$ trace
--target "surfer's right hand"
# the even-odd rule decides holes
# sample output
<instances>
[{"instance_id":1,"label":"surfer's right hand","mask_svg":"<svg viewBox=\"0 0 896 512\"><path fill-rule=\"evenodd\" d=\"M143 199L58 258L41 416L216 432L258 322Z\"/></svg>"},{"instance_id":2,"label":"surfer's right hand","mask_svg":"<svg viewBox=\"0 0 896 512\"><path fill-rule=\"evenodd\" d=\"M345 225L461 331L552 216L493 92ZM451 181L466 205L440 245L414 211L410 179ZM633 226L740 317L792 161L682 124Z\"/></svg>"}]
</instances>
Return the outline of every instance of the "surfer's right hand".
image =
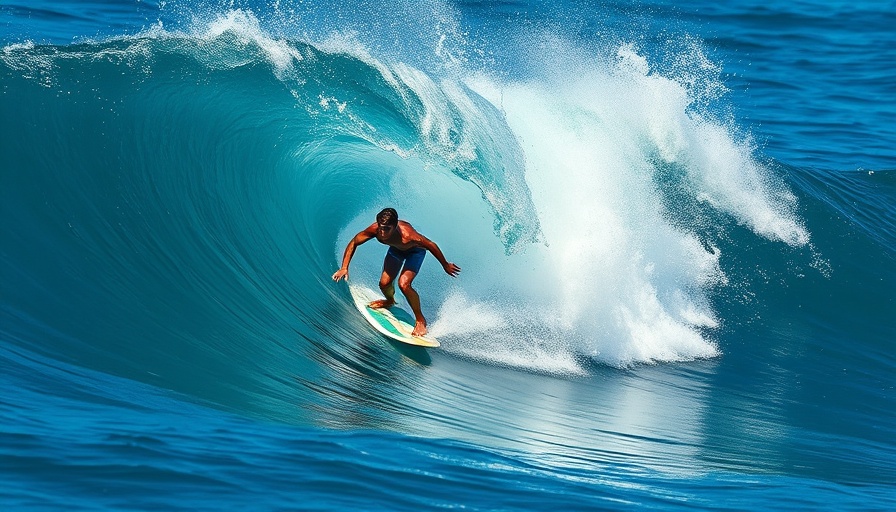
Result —
<instances>
[{"instance_id":1,"label":"surfer's right hand","mask_svg":"<svg viewBox=\"0 0 896 512\"><path fill-rule=\"evenodd\" d=\"M347 280L348 278L348 270L346 269L340 269L334 273L332 277L332 279L336 282L343 278Z\"/></svg>"}]
</instances>

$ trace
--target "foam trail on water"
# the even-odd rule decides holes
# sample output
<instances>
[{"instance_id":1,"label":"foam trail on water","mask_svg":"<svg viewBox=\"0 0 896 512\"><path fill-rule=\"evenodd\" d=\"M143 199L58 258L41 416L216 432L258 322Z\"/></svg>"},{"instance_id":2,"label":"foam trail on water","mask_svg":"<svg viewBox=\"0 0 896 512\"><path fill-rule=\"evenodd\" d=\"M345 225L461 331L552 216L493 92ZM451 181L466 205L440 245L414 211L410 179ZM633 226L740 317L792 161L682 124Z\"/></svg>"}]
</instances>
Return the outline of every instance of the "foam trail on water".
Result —
<instances>
[{"instance_id":1,"label":"foam trail on water","mask_svg":"<svg viewBox=\"0 0 896 512\"><path fill-rule=\"evenodd\" d=\"M448 348L453 353L470 358L533 371L554 374L580 375L585 373L576 358L576 354L568 349L568 344L564 342L562 330L543 320L543 315L510 314L504 305L473 301L462 293L453 291L442 303L437 315L438 320L430 327L430 334L438 338L462 339Z\"/></svg>"}]
</instances>

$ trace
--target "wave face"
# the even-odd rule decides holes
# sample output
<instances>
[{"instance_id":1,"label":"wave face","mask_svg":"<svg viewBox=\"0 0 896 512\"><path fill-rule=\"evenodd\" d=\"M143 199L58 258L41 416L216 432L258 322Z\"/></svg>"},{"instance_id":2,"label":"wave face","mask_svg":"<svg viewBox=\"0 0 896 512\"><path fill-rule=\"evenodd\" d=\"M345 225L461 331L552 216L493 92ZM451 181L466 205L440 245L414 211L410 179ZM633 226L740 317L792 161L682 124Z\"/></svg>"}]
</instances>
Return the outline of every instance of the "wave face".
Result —
<instances>
[{"instance_id":1,"label":"wave face","mask_svg":"<svg viewBox=\"0 0 896 512\"><path fill-rule=\"evenodd\" d=\"M537 370L583 372L577 357L614 365L713 357L720 353L709 332L719 323L706 293L726 281L717 244L704 232L728 218L747 227L753 236L804 248L811 237L794 211L797 198L722 125L688 109L693 102L686 87L672 78L651 75L646 60L625 46L609 61L575 61L579 70L549 69L542 82L505 82L479 74L439 79L409 65L381 63L355 42L333 38L317 46L268 37L249 12L231 11L194 36L159 31L130 38L65 47L9 47L4 54L11 97L26 99L8 107L8 121L25 119L36 129L15 132L6 142L17 177L30 170L30 196L10 188L10 217L47 218L34 205L54 204L63 226L17 226L23 237L15 261L56 264L50 255L86 252L78 281L58 285L79 295L93 294L122 312L112 315L133 326L133 315L164 305L156 315L167 324L172 311L201 311L225 330L269 331L272 318L255 318L249 326L239 313L265 312L282 323L306 302L310 318L326 315L336 291L324 282L347 237L384 205L396 205L403 216L439 238L452 256L470 269L463 284L447 286L432 274L423 283L431 304L442 304L433 331L451 341L449 351ZM27 237L54 229L62 239L45 247ZM47 141L48 128L68 127L63 138ZM702 210L708 227L688 223L696 210ZM377 257L359 271L379 272ZM76 312L75 317L92 317L104 308ZM51 273L40 267L25 271L31 276ZM290 261L301 255L301 272Z\"/></svg>"},{"instance_id":2,"label":"wave face","mask_svg":"<svg viewBox=\"0 0 896 512\"><path fill-rule=\"evenodd\" d=\"M156 24L135 34L64 44L10 43L0 51L0 94L2 335L7 384L33 391L36 381L91 390L82 403L127 402L119 393L159 396L148 408L183 408L212 422L225 421L196 404L261 423L287 423L264 432L273 447L292 434L325 446L338 431L386 430L401 443L420 435L446 439L425 449L454 461L454 483L479 463L552 467L531 477L582 506L589 492L559 484L578 477L599 487L594 467L607 469L615 493L629 485L665 487L673 474L697 482L706 471L716 476L706 484L720 494L732 475L763 473L797 479L770 483L784 490L811 480L877 484L893 478L892 348L896 244L895 171L838 171L792 165L768 158L729 113L721 70L690 38L664 53L616 34L593 47L541 26L513 35L514 55L478 53L448 5L429 5L432 45L418 32L398 36L402 21L379 15L365 32L313 30L285 33L285 18L245 9L209 9L188 24ZM348 240L384 206L392 206L465 270L457 280L448 279L430 257L417 281L432 332L444 348L431 354L397 347L377 338L356 313L346 287L330 280ZM350 270L353 282L375 284L385 250L373 243L360 247ZM342 438L349 450L395 456L375 435ZM410 448L407 468L372 462L360 471L417 471L429 464ZM314 456L308 478L330 472L328 452ZM626 464L662 475L646 482L633 477ZM858 439L866 445L828 453L831 445ZM435 504L409 492L404 507ZM250 434L228 423L233 443Z\"/></svg>"}]
</instances>

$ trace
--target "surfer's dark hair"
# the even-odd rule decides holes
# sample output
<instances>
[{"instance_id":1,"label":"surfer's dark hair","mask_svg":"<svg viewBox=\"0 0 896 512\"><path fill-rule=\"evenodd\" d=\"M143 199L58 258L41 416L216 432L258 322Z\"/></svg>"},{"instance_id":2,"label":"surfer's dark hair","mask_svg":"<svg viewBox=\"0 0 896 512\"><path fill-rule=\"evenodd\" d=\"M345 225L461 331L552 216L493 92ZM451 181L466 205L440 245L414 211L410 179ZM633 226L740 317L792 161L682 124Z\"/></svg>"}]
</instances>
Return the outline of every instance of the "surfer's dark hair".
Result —
<instances>
[{"instance_id":1,"label":"surfer's dark hair","mask_svg":"<svg viewBox=\"0 0 896 512\"><path fill-rule=\"evenodd\" d=\"M392 208L385 208L376 215L377 224L382 226L393 225L397 225L398 221L398 215L396 210Z\"/></svg>"}]
</instances>

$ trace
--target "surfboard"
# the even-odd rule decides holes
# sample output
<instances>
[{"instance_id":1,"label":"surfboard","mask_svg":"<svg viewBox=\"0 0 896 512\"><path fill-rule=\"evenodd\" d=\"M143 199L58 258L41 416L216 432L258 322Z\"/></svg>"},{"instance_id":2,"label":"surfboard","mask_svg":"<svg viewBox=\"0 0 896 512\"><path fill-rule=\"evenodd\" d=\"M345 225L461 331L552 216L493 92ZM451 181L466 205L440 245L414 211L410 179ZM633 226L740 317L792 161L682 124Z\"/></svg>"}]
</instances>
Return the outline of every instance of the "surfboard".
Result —
<instances>
[{"instance_id":1,"label":"surfboard","mask_svg":"<svg viewBox=\"0 0 896 512\"><path fill-rule=\"evenodd\" d=\"M389 308L374 309L369 307L368 303L382 298L381 294L365 287L349 285L349 289L356 307L371 326L383 335L389 338L406 344L432 348L440 346L440 342L430 336L412 336L415 321L414 316L396 304Z\"/></svg>"}]
</instances>

